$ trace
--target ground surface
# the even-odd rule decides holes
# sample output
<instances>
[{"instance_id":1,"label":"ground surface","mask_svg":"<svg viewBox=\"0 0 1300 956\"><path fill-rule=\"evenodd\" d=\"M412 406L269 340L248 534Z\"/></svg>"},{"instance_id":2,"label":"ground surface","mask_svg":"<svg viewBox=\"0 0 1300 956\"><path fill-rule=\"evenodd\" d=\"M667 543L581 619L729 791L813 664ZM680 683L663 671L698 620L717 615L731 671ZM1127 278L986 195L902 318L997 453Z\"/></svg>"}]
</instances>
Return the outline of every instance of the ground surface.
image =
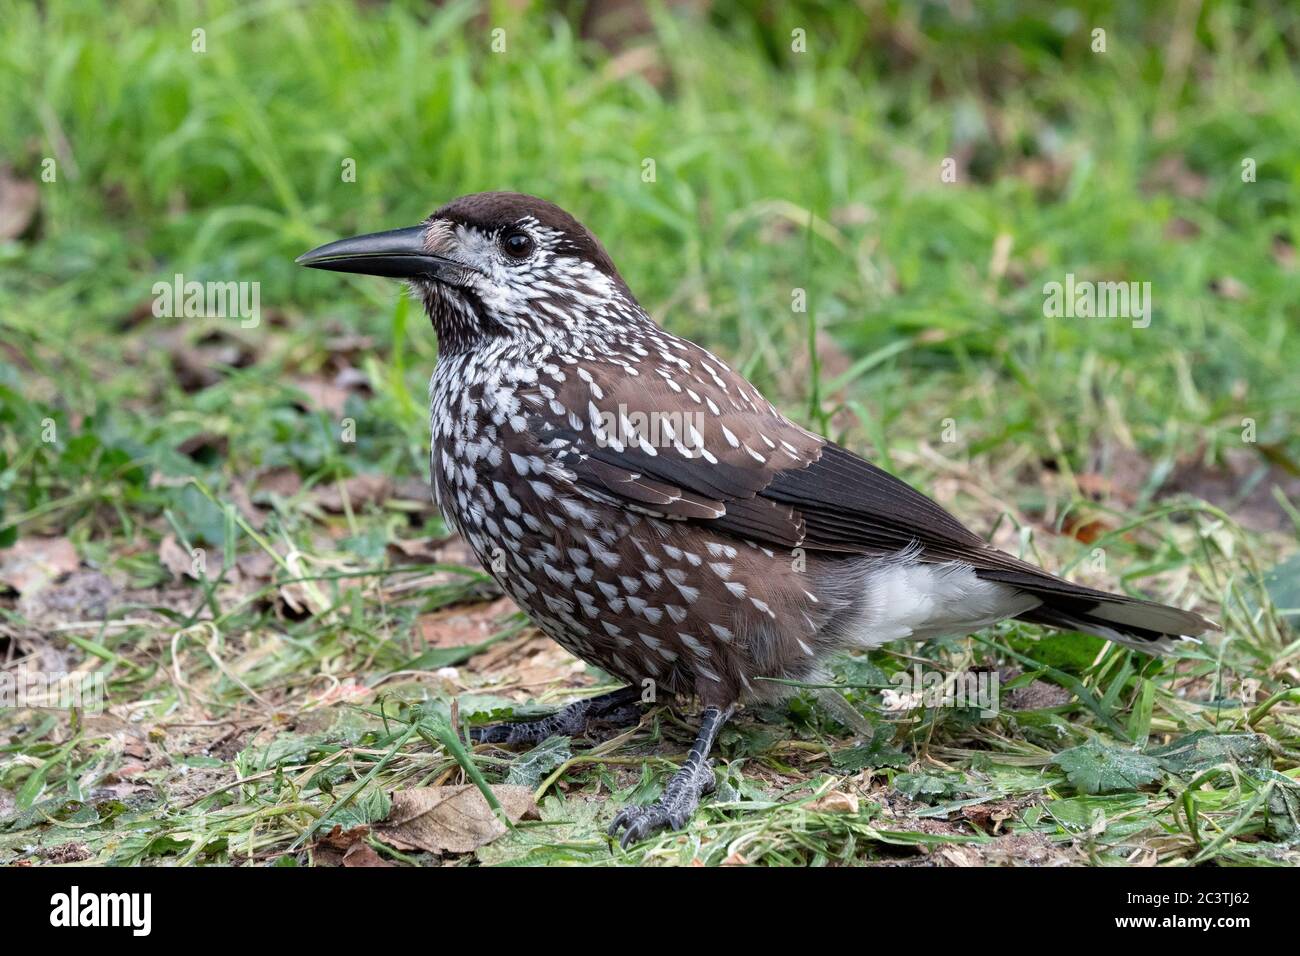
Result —
<instances>
[{"instance_id":1,"label":"ground surface","mask_svg":"<svg viewBox=\"0 0 1300 956\"><path fill-rule=\"evenodd\" d=\"M464 7L210 3L198 13L146 4L0 3L0 563L0 674L100 674L105 709L0 709L0 863L324 864L1292 864L1300 862L1299 558L1300 476L1297 271L1300 13L1284 4L1245 11L1230 3L1027 7L1022 15L875 3L667 14L626 19L631 5L596 3L581 21ZM998 544L1075 579L1196 608L1224 624L1224 637L1158 662L1088 638L1009 623L971 637L842 660L834 675L856 718L807 687L779 708L746 712L721 735L718 790L688 829L619 852L602 834L618 803L652 799L690 746L690 706L653 708L638 727L593 741L554 739L525 754L464 745L463 724L541 712L612 684L535 633L448 536L426 493L424 385L437 353L427 322L388 283L294 270L295 254L338 236L414 223L451 195L501 186L540 193L570 208L599 234L652 314L733 361L791 414L913 481ZM1077 279L1151 282L1151 323L1045 316L1044 283ZM154 317L154 283L186 280L260 282L260 320ZM999 712L900 705L891 677L916 666L999 675ZM487 810L486 789L514 823L509 830Z\"/></svg>"}]
</instances>

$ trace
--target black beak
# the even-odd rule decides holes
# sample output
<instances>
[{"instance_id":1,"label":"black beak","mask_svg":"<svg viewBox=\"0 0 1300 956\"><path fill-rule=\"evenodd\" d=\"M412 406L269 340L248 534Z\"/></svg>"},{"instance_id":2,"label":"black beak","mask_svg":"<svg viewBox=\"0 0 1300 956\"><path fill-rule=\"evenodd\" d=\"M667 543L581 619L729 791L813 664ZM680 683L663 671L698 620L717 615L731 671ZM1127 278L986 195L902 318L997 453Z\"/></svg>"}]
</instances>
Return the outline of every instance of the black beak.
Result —
<instances>
[{"instance_id":1,"label":"black beak","mask_svg":"<svg viewBox=\"0 0 1300 956\"><path fill-rule=\"evenodd\" d=\"M452 260L428 253L424 246L425 224L353 237L325 244L298 257L294 262L312 268L404 279L422 278L446 281L454 281L465 273L467 267Z\"/></svg>"}]
</instances>

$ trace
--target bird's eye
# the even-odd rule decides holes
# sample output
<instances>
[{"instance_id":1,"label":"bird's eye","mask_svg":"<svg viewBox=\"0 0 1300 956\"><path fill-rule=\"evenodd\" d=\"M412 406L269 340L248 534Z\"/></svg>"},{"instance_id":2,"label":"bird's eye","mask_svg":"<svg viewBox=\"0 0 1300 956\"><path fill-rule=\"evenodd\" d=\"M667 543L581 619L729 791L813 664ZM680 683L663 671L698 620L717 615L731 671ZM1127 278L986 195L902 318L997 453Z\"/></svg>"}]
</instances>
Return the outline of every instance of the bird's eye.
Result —
<instances>
[{"instance_id":1,"label":"bird's eye","mask_svg":"<svg viewBox=\"0 0 1300 956\"><path fill-rule=\"evenodd\" d=\"M523 232L513 232L506 235L502 243L505 252L512 257L518 259L525 259L533 252L534 243L531 237Z\"/></svg>"}]
</instances>

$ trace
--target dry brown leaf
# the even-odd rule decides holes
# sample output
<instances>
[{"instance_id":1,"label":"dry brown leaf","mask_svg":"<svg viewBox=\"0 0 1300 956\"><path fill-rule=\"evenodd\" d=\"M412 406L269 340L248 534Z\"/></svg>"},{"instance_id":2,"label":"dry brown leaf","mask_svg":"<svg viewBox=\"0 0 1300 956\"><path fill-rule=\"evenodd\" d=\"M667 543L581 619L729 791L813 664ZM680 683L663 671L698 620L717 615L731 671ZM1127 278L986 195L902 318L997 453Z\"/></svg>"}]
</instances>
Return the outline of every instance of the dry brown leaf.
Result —
<instances>
[{"instance_id":1,"label":"dry brown leaf","mask_svg":"<svg viewBox=\"0 0 1300 956\"><path fill-rule=\"evenodd\" d=\"M349 849L359 841L363 840L370 832L370 826L365 824L345 830L341 824L334 824L330 831L320 838L318 848L322 846L341 851Z\"/></svg>"},{"instance_id":2,"label":"dry brown leaf","mask_svg":"<svg viewBox=\"0 0 1300 956\"><path fill-rule=\"evenodd\" d=\"M100 621L106 617L119 592L110 579L101 572L89 569L77 569L63 576L56 582L47 582L24 593L18 603L19 611L30 625L41 630L71 622ZM41 654L48 652L54 656L41 665L43 669L67 669L53 664L56 658L68 666L70 653L74 648L64 640L32 642L25 638L24 642L30 652Z\"/></svg>"},{"instance_id":3,"label":"dry brown leaf","mask_svg":"<svg viewBox=\"0 0 1300 956\"><path fill-rule=\"evenodd\" d=\"M309 698L309 705L316 707L328 707L341 703L357 704L373 696L374 690L362 684L350 680L331 684L319 693L312 694Z\"/></svg>"},{"instance_id":4,"label":"dry brown leaf","mask_svg":"<svg viewBox=\"0 0 1300 956\"><path fill-rule=\"evenodd\" d=\"M448 539L430 536L429 537L409 539L393 538L387 542L387 553L395 564L409 563L416 564L441 563L440 548Z\"/></svg>"},{"instance_id":5,"label":"dry brown leaf","mask_svg":"<svg viewBox=\"0 0 1300 956\"><path fill-rule=\"evenodd\" d=\"M267 582L273 579L277 566L274 558L265 551L259 549L239 556L236 560L236 565L242 577L249 582Z\"/></svg>"},{"instance_id":6,"label":"dry brown leaf","mask_svg":"<svg viewBox=\"0 0 1300 956\"><path fill-rule=\"evenodd\" d=\"M816 800L809 806L810 810L829 813L839 813L853 815L858 814L860 806L859 799L855 794L839 791L832 791Z\"/></svg>"},{"instance_id":7,"label":"dry brown leaf","mask_svg":"<svg viewBox=\"0 0 1300 956\"><path fill-rule=\"evenodd\" d=\"M1232 276L1225 276L1212 280L1209 285L1211 291L1223 298L1235 301L1240 301L1248 298L1249 290L1241 281Z\"/></svg>"},{"instance_id":8,"label":"dry brown leaf","mask_svg":"<svg viewBox=\"0 0 1300 956\"><path fill-rule=\"evenodd\" d=\"M983 830L996 833L1006 820L1014 818L1020 811L1033 802L1033 797L1010 798L962 807L959 812L962 818Z\"/></svg>"},{"instance_id":9,"label":"dry brown leaf","mask_svg":"<svg viewBox=\"0 0 1300 956\"><path fill-rule=\"evenodd\" d=\"M1162 499L1180 493L1192 495L1231 510L1233 518L1242 525L1256 530L1285 532L1292 527L1291 518L1279 504L1273 491L1275 487L1293 501L1300 492L1300 479L1278 465L1271 465L1261 480L1256 473L1260 466L1259 446L1248 446L1238 449L1226 449L1219 463L1207 467L1200 452L1190 454L1176 465L1158 492L1158 498Z\"/></svg>"},{"instance_id":10,"label":"dry brown leaf","mask_svg":"<svg viewBox=\"0 0 1300 956\"><path fill-rule=\"evenodd\" d=\"M0 581L12 587L21 594L33 593L53 581L76 570L80 564L75 548L67 538L30 537L20 539L11 547L0 552Z\"/></svg>"},{"instance_id":11,"label":"dry brown leaf","mask_svg":"<svg viewBox=\"0 0 1300 956\"><path fill-rule=\"evenodd\" d=\"M342 867L360 867L364 868L375 867L395 867L395 863L384 859L368 844L356 843L343 854L342 861Z\"/></svg>"},{"instance_id":12,"label":"dry brown leaf","mask_svg":"<svg viewBox=\"0 0 1300 956\"><path fill-rule=\"evenodd\" d=\"M366 505L380 503L392 495L393 483L387 476L374 474L362 474L346 479L344 486L351 509L356 510ZM332 513L345 513L343 497L337 482L315 488L314 498L321 508Z\"/></svg>"},{"instance_id":13,"label":"dry brown leaf","mask_svg":"<svg viewBox=\"0 0 1300 956\"><path fill-rule=\"evenodd\" d=\"M965 868L983 866L984 862L977 852L969 848L957 846L939 848L938 853L944 862L950 865Z\"/></svg>"},{"instance_id":14,"label":"dry brown leaf","mask_svg":"<svg viewBox=\"0 0 1300 956\"><path fill-rule=\"evenodd\" d=\"M416 477L409 477L398 480L393 492L394 497L423 506L427 506L431 510L435 508L431 484L424 478Z\"/></svg>"},{"instance_id":15,"label":"dry brown leaf","mask_svg":"<svg viewBox=\"0 0 1300 956\"><path fill-rule=\"evenodd\" d=\"M1105 521L1095 518L1080 517L1076 514L1067 515L1061 530L1062 534L1076 539L1085 544L1092 544L1111 530L1112 526Z\"/></svg>"},{"instance_id":16,"label":"dry brown leaf","mask_svg":"<svg viewBox=\"0 0 1300 956\"><path fill-rule=\"evenodd\" d=\"M329 381L322 379L301 378L292 382L293 386L306 396L306 402L302 403L306 411L323 411L334 417L341 417L344 411L346 400L350 392L348 388L339 386Z\"/></svg>"},{"instance_id":17,"label":"dry brown leaf","mask_svg":"<svg viewBox=\"0 0 1300 956\"><path fill-rule=\"evenodd\" d=\"M160 562L164 568L171 572L173 580L179 580L183 577L188 577L197 580L198 576L195 572L195 564L193 556L179 544L174 534L169 533L160 542L158 552Z\"/></svg>"},{"instance_id":18,"label":"dry brown leaf","mask_svg":"<svg viewBox=\"0 0 1300 956\"><path fill-rule=\"evenodd\" d=\"M181 454L197 460L206 454L218 458L224 458L228 451L228 438L223 435L201 431L185 439L176 446L176 450Z\"/></svg>"},{"instance_id":19,"label":"dry brown leaf","mask_svg":"<svg viewBox=\"0 0 1300 956\"><path fill-rule=\"evenodd\" d=\"M516 605L508 598L501 598L490 603L454 607L423 615L417 620L421 637L432 647L457 647L480 643L495 634L500 629L500 618L516 611Z\"/></svg>"},{"instance_id":20,"label":"dry brown leaf","mask_svg":"<svg viewBox=\"0 0 1300 956\"><path fill-rule=\"evenodd\" d=\"M626 49L609 60L605 68L605 81L611 83L618 83L633 75L639 75L652 85L657 87L662 85L666 75L662 60L657 49L649 45L642 45Z\"/></svg>"},{"instance_id":21,"label":"dry brown leaf","mask_svg":"<svg viewBox=\"0 0 1300 956\"><path fill-rule=\"evenodd\" d=\"M228 496L242 515L255 528L260 530L265 522L265 514L253 504L248 492L247 486L237 478L233 478L229 486Z\"/></svg>"},{"instance_id":22,"label":"dry brown leaf","mask_svg":"<svg viewBox=\"0 0 1300 956\"><path fill-rule=\"evenodd\" d=\"M34 218L39 205L39 188L36 181L14 177L10 167L4 165L0 170L0 240L16 239L26 233Z\"/></svg>"},{"instance_id":23,"label":"dry brown leaf","mask_svg":"<svg viewBox=\"0 0 1300 956\"><path fill-rule=\"evenodd\" d=\"M225 328L210 328L191 344L191 332L179 328L168 331L151 344L167 353L178 384L186 393L193 393L214 385L226 378L225 368L247 368L256 362L257 352L249 341Z\"/></svg>"},{"instance_id":24,"label":"dry brown leaf","mask_svg":"<svg viewBox=\"0 0 1300 956\"><path fill-rule=\"evenodd\" d=\"M288 466L282 466L268 469L258 474L253 483L255 493L271 493L287 498L294 496L301 490L302 484L301 477L296 469Z\"/></svg>"},{"instance_id":25,"label":"dry brown leaf","mask_svg":"<svg viewBox=\"0 0 1300 956\"><path fill-rule=\"evenodd\" d=\"M1170 154L1163 157L1149 169L1144 181L1145 188L1152 191L1168 192L1184 198L1195 199L1203 197L1206 193L1209 181L1206 176L1190 168L1184 157L1178 154Z\"/></svg>"},{"instance_id":26,"label":"dry brown leaf","mask_svg":"<svg viewBox=\"0 0 1300 956\"><path fill-rule=\"evenodd\" d=\"M469 853L505 834L508 828L496 815L475 784L457 786L427 787L396 791L392 795L392 808L385 821L375 827L376 835L396 849L444 853ZM497 785L490 788L511 823L524 819L539 819L531 788L519 786Z\"/></svg>"},{"instance_id":27,"label":"dry brown leaf","mask_svg":"<svg viewBox=\"0 0 1300 956\"><path fill-rule=\"evenodd\" d=\"M345 364L350 364L361 360L363 356L373 352L376 346L374 337L343 331L326 339L323 347L334 362Z\"/></svg>"},{"instance_id":28,"label":"dry brown leaf","mask_svg":"<svg viewBox=\"0 0 1300 956\"><path fill-rule=\"evenodd\" d=\"M1296 264L1296 251L1294 246L1285 235L1278 234L1274 237L1271 247L1273 257L1278 266L1287 271L1294 269Z\"/></svg>"},{"instance_id":29,"label":"dry brown leaf","mask_svg":"<svg viewBox=\"0 0 1300 956\"><path fill-rule=\"evenodd\" d=\"M368 867L390 867L396 865L382 858L365 840L371 829L368 825L364 825L345 830L337 824L314 846L314 860L317 866Z\"/></svg>"}]
</instances>

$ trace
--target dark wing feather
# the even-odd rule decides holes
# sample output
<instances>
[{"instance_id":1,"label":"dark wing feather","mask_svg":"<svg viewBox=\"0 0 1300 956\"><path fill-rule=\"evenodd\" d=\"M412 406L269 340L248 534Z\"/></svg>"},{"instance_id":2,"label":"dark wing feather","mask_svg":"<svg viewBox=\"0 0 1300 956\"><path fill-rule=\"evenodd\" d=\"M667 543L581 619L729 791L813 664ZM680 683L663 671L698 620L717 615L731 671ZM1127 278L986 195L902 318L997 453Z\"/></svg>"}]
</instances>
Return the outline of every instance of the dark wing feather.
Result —
<instances>
[{"instance_id":1,"label":"dark wing feather","mask_svg":"<svg viewBox=\"0 0 1300 956\"><path fill-rule=\"evenodd\" d=\"M1029 591L1044 599L1042 614L1059 613L1060 620L1118 626L1131 634L1148 630L1154 635L1199 633L1214 626L1196 614L1074 584L992 547L928 497L846 449L810 433L785 418L750 385L707 352L674 339L680 358L632 379L620 365L587 362L584 378L569 377L563 387L529 397L537 412L529 416L530 430L588 493L669 519L696 521L738 537L771 546L880 556L910 549L921 562L964 562L982 577ZM679 447L608 443L597 430L596 416L628 411L658 412L692 406L710 410L698 420L708 455L689 454ZM556 403L569 414L543 414Z\"/></svg>"},{"instance_id":2,"label":"dark wing feather","mask_svg":"<svg viewBox=\"0 0 1300 956\"><path fill-rule=\"evenodd\" d=\"M897 478L839 446L829 442L824 445L820 457L805 468L782 470L762 492L763 496L792 506L804 515L808 530L806 545L814 548L822 545L837 551L858 543L871 549L898 550L914 542L949 552L985 548L985 543L936 503Z\"/></svg>"},{"instance_id":3,"label":"dark wing feather","mask_svg":"<svg viewBox=\"0 0 1300 956\"><path fill-rule=\"evenodd\" d=\"M1169 636L1202 634L1217 627L1195 613L1128 596L1097 590L1062 579L986 544L930 499L894 477L840 447L828 443L819 459L803 470L781 472L762 494L791 505L804 516L808 535L803 546L814 549L856 545L863 550L893 549L915 542L921 545L920 560L932 562L959 561L972 566L980 577L1028 591L1044 601L1040 607L1022 615L1027 620L1124 639L1139 646L1160 641Z\"/></svg>"}]
</instances>

